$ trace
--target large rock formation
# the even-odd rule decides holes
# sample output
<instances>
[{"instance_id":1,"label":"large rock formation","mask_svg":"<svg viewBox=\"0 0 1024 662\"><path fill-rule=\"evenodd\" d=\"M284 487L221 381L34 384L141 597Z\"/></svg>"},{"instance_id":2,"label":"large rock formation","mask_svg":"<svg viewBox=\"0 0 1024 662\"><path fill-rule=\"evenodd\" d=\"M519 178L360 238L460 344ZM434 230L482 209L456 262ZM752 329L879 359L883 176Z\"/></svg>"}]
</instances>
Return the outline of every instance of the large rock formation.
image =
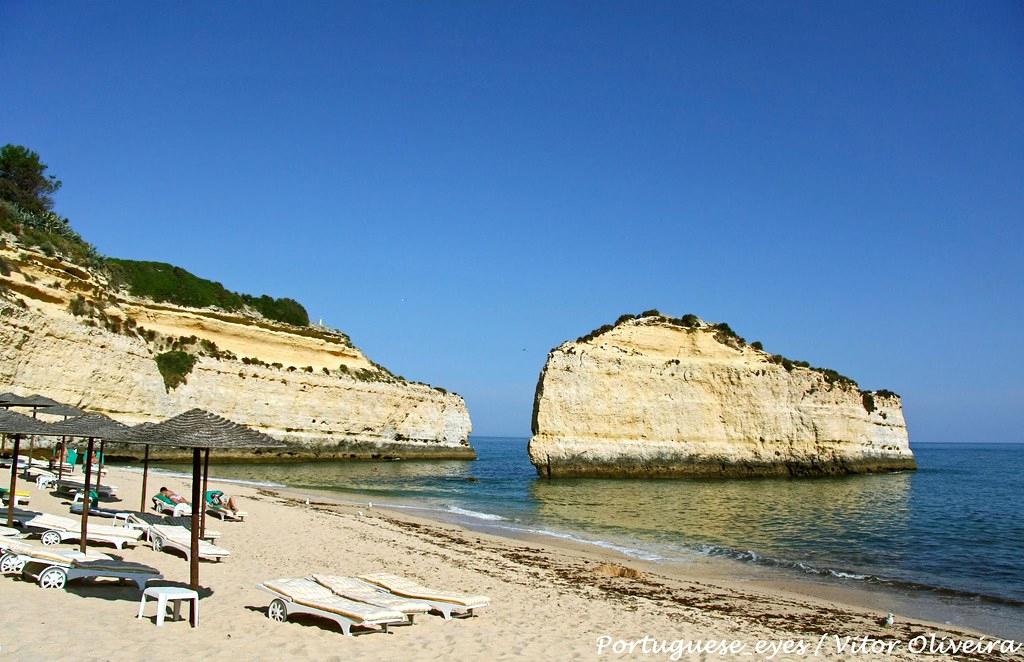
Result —
<instances>
[{"instance_id":1,"label":"large rock formation","mask_svg":"<svg viewBox=\"0 0 1024 662\"><path fill-rule=\"evenodd\" d=\"M677 320L652 313L636 318L627 316L577 341L564 343L550 352L537 387L529 456L541 476L669 477L674 476L795 476L871 472L915 468L899 397L887 391L863 392L847 377L765 352L735 335L727 325L710 325L690 315Z\"/></svg>"},{"instance_id":2,"label":"large rock formation","mask_svg":"<svg viewBox=\"0 0 1024 662\"><path fill-rule=\"evenodd\" d=\"M21 245L10 234L0 237L0 384L24 394L37 393L106 414L126 423L160 420L193 407L204 408L290 443L289 450L263 457L320 458L424 457L439 458L475 458L468 440L471 424L463 398L442 389L406 381L371 361L342 333L317 326L295 326L266 319L252 311L224 311L183 307L142 299L110 285L102 272L82 267Z\"/></svg>"}]
</instances>

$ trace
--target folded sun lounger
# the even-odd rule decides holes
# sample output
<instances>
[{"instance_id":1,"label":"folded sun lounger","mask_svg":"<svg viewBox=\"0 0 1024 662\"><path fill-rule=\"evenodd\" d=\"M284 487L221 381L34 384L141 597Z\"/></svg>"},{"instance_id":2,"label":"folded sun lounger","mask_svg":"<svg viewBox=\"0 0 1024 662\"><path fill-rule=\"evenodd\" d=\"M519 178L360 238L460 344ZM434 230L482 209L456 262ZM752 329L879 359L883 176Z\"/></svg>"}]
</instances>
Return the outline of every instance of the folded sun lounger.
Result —
<instances>
[{"instance_id":1,"label":"folded sun lounger","mask_svg":"<svg viewBox=\"0 0 1024 662\"><path fill-rule=\"evenodd\" d=\"M146 531L147 536L155 551L160 551L165 548L178 550L184 554L188 561L191 556L191 534L189 530L183 527L158 524L149 527ZM204 540L199 540L199 558L203 559L219 561L229 556L229 551Z\"/></svg>"},{"instance_id":2,"label":"folded sun lounger","mask_svg":"<svg viewBox=\"0 0 1024 662\"><path fill-rule=\"evenodd\" d=\"M384 590L377 586L352 577L315 574L311 578L337 595L347 599L401 612L408 617L408 624L412 624L416 614L426 613L431 610L430 604L424 601L395 595Z\"/></svg>"},{"instance_id":3,"label":"folded sun lounger","mask_svg":"<svg viewBox=\"0 0 1024 662\"><path fill-rule=\"evenodd\" d=\"M395 595L424 601L430 605L431 609L439 611L445 619L471 617L476 609L488 607L490 600L487 596L442 591L424 586L408 579L391 574L382 572L360 575L359 579L380 587Z\"/></svg>"},{"instance_id":4,"label":"folded sun lounger","mask_svg":"<svg viewBox=\"0 0 1024 662\"><path fill-rule=\"evenodd\" d=\"M286 621L291 614L311 614L332 620L339 624L345 636L352 636L351 627L356 626L386 632L389 625L398 625L407 623L406 615L400 612L350 600L337 595L327 588L307 578L286 578L266 581L257 587L275 596L268 609L268 618L281 622Z\"/></svg>"},{"instance_id":5,"label":"folded sun lounger","mask_svg":"<svg viewBox=\"0 0 1024 662\"><path fill-rule=\"evenodd\" d=\"M39 514L25 523L25 527L42 531L40 535L44 545L54 545L67 540L79 539L81 534L80 521L64 517L47 514ZM134 544L142 536L142 532L122 527L117 527L95 524L88 529L88 538L90 542L105 542L111 544L120 549L127 545Z\"/></svg>"},{"instance_id":6,"label":"folded sun lounger","mask_svg":"<svg viewBox=\"0 0 1024 662\"><path fill-rule=\"evenodd\" d=\"M114 559L105 554L90 551L86 554L76 551L56 551L17 541L10 543L5 540L2 548L4 553L0 557L0 570L5 574L24 574L31 577L43 588L64 588L68 581L81 578L112 578L133 581L142 591L150 580L163 579L159 571L146 565Z\"/></svg>"}]
</instances>

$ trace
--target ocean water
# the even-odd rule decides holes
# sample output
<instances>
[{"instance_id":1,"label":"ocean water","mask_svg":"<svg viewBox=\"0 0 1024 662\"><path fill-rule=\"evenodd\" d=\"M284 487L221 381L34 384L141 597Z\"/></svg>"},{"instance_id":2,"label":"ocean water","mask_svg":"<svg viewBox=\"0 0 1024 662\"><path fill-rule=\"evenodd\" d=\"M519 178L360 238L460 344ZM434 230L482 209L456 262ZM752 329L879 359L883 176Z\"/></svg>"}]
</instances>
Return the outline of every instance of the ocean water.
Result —
<instances>
[{"instance_id":1,"label":"ocean water","mask_svg":"<svg viewBox=\"0 0 1024 662\"><path fill-rule=\"evenodd\" d=\"M812 479L682 480L539 479L527 459L525 438L475 438L478 461L421 461L214 465L210 470L216 477L281 484L296 488L332 492L342 499L423 510L423 514L459 521L500 534L533 533L593 544L649 561L685 563L701 556L720 557L820 581L889 588L893 590L933 595L954 606L992 605L1006 619L1024 618L1024 444L914 444L919 470L878 475ZM186 467L162 465L161 470L189 471Z\"/></svg>"}]
</instances>

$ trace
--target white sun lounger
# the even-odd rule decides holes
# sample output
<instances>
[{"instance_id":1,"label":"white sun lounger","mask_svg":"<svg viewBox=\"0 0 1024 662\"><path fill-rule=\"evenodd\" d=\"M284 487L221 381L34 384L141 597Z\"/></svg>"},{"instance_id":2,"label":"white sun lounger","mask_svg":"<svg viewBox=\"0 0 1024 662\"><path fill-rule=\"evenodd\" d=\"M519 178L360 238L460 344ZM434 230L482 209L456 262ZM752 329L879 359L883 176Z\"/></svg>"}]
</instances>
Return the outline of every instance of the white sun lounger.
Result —
<instances>
[{"instance_id":1,"label":"white sun lounger","mask_svg":"<svg viewBox=\"0 0 1024 662\"><path fill-rule=\"evenodd\" d=\"M154 550L159 551L166 548L178 550L184 554L188 561L191 556L191 532L183 527L164 525L152 525L146 531L147 538L152 545ZM203 559L219 561L229 556L229 551L204 540L199 540L199 558Z\"/></svg>"},{"instance_id":2,"label":"white sun lounger","mask_svg":"<svg viewBox=\"0 0 1024 662\"><path fill-rule=\"evenodd\" d=\"M41 540L44 545L55 545L64 541L80 539L81 532L79 520L48 514L39 514L25 523L25 527L41 531ZM142 532L124 528L98 524L94 524L89 527L88 538L90 542L105 542L113 545L119 549L137 542L142 537Z\"/></svg>"},{"instance_id":3,"label":"white sun lounger","mask_svg":"<svg viewBox=\"0 0 1024 662\"><path fill-rule=\"evenodd\" d=\"M176 517L183 516L192 516L192 509L190 505L185 503L170 504L154 496L151 499L154 511Z\"/></svg>"},{"instance_id":4,"label":"white sun lounger","mask_svg":"<svg viewBox=\"0 0 1024 662\"><path fill-rule=\"evenodd\" d=\"M64 588L69 580L84 578L113 578L133 581L142 591L150 580L163 578L157 569L140 564L114 559L105 554L91 551L84 554L77 551L56 551L22 542L5 540L2 545L3 553L0 557L0 570L5 574L24 574L31 577L43 588Z\"/></svg>"},{"instance_id":5,"label":"white sun lounger","mask_svg":"<svg viewBox=\"0 0 1024 662\"><path fill-rule=\"evenodd\" d=\"M426 613L431 610L430 604L425 601L398 596L388 592L375 585L363 581L354 577L314 574L312 579L341 597L383 608L401 612L408 617L408 624L413 624L415 615Z\"/></svg>"},{"instance_id":6,"label":"white sun lounger","mask_svg":"<svg viewBox=\"0 0 1024 662\"><path fill-rule=\"evenodd\" d=\"M291 614L309 614L333 620L340 626L345 636L352 636L351 627L356 626L387 632L389 625L400 625L408 622L404 613L346 599L335 594L330 590L307 578L286 578L266 581L257 587L275 596L268 609L268 616L272 621L285 622Z\"/></svg>"},{"instance_id":7,"label":"white sun lounger","mask_svg":"<svg viewBox=\"0 0 1024 662\"><path fill-rule=\"evenodd\" d=\"M238 510L239 511L234 511L222 506L207 503L206 508L206 513L210 515L214 515L222 520L243 521L248 514L247 512Z\"/></svg>"},{"instance_id":8,"label":"white sun lounger","mask_svg":"<svg viewBox=\"0 0 1024 662\"><path fill-rule=\"evenodd\" d=\"M160 524L189 528L191 517L165 517L153 513L132 511L118 512L114 517L115 524L139 530L144 532L152 526ZM202 539L213 542L222 535L221 532L205 528Z\"/></svg>"},{"instance_id":9,"label":"white sun lounger","mask_svg":"<svg viewBox=\"0 0 1024 662\"><path fill-rule=\"evenodd\" d=\"M395 575L381 572L360 575L359 579L380 587L395 595L424 601L429 604L432 610L439 611L445 619L472 617L475 610L489 606L490 600L487 596L442 591L421 585L411 580Z\"/></svg>"}]
</instances>

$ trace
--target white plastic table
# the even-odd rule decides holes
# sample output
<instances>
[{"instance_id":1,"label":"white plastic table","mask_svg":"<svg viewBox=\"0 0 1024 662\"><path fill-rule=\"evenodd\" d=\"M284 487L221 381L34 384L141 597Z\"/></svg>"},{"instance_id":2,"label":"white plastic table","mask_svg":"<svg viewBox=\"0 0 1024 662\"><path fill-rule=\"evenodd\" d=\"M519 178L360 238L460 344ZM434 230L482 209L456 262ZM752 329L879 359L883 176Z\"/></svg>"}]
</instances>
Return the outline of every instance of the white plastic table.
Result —
<instances>
[{"instance_id":1,"label":"white plastic table","mask_svg":"<svg viewBox=\"0 0 1024 662\"><path fill-rule=\"evenodd\" d=\"M188 588L162 586L146 588L143 592L137 618L143 618L147 597L152 597L158 600L157 620L155 625L162 626L165 618L167 603L169 601L173 602L174 620L180 620L180 607L183 600L193 600L194 627L199 627L199 597L197 592Z\"/></svg>"}]
</instances>

